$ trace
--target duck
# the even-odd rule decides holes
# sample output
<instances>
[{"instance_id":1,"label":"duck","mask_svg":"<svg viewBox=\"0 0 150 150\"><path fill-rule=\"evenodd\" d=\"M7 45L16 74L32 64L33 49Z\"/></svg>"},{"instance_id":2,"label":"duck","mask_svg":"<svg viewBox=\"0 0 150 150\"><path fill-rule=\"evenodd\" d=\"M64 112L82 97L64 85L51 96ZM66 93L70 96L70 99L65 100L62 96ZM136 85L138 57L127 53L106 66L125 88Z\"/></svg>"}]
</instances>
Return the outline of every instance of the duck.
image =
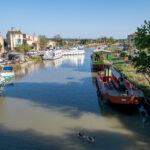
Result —
<instances>
[{"instance_id":1,"label":"duck","mask_svg":"<svg viewBox=\"0 0 150 150\"><path fill-rule=\"evenodd\" d=\"M86 138L85 133L83 132L79 132L78 135L79 138L84 139Z\"/></svg>"},{"instance_id":2,"label":"duck","mask_svg":"<svg viewBox=\"0 0 150 150\"><path fill-rule=\"evenodd\" d=\"M87 136L86 140L88 141L86 142L93 143L95 142L95 138L90 136Z\"/></svg>"},{"instance_id":3,"label":"duck","mask_svg":"<svg viewBox=\"0 0 150 150\"><path fill-rule=\"evenodd\" d=\"M142 104L139 108L139 111L142 116L147 117L148 117L148 113L146 109L145 109L143 105Z\"/></svg>"}]
</instances>

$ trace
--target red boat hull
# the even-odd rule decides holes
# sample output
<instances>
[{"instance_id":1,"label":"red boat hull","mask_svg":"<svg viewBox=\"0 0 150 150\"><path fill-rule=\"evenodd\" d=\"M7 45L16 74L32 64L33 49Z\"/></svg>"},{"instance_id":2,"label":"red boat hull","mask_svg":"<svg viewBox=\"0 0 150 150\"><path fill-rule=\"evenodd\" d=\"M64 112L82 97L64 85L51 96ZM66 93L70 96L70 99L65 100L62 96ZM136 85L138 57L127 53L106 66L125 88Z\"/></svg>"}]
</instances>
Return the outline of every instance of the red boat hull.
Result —
<instances>
[{"instance_id":1,"label":"red boat hull","mask_svg":"<svg viewBox=\"0 0 150 150\"><path fill-rule=\"evenodd\" d=\"M107 89L104 89L103 82L99 77L97 77L98 87L104 99L108 100L109 102L117 104L126 104L137 105L141 103L141 101L145 98L143 97L138 97L133 95L129 96L125 95L119 96L110 95L106 94Z\"/></svg>"},{"instance_id":2,"label":"red boat hull","mask_svg":"<svg viewBox=\"0 0 150 150\"><path fill-rule=\"evenodd\" d=\"M131 104L136 105L140 104L143 99L142 97L137 97L133 96L127 97L129 96L111 96L106 94L102 94L104 98L108 100L109 102L119 104Z\"/></svg>"}]
</instances>

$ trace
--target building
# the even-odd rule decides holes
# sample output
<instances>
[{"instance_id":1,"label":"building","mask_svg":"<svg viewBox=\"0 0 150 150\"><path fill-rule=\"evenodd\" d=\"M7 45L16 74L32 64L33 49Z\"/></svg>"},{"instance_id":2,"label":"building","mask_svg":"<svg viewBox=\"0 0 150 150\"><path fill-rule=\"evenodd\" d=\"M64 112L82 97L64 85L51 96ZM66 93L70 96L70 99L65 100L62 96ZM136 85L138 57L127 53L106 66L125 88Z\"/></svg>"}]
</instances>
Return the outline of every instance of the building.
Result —
<instances>
[{"instance_id":1,"label":"building","mask_svg":"<svg viewBox=\"0 0 150 150\"><path fill-rule=\"evenodd\" d=\"M128 39L129 45L133 42L134 44L135 40L136 36L137 38L137 34L135 33L128 35Z\"/></svg>"},{"instance_id":2,"label":"building","mask_svg":"<svg viewBox=\"0 0 150 150\"><path fill-rule=\"evenodd\" d=\"M0 54L4 53L4 40L2 36L0 34Z\"/></svg>"},{"instance_id":3,"label":"building","mask_svg":"<svg viewBox=\"0 0 150 150\"><path fill-rule=\"evenodd\" d=\"M23 38L26 43L30 46L31 46L31 48L35 50L39 50L40 46L39 45L39 38L37 36L29 34L23 34Z\"/></svg>"},{"instance_id":4,"label":"building","mask_svg":"<svg viewBox=\"0 0 150 150\"><path fill-rule=\"evenodd\" d=\"M16 45L22 45L23 43L23 35L21 31L8 31L6 37L7 39L8 49L12 50L16 49L14 48L18 46Z\"/></svg>"},{"instance_id":5,"label":"building","mask_svg":"<svg viewBox=\"0 0 150 150\"><path fill-rule=\"evenodd\" d=\"M56 42L51 40L49 40L47 46L48 47L52 49L55 49L56 47Z\"/></svg>"}]
</instances>

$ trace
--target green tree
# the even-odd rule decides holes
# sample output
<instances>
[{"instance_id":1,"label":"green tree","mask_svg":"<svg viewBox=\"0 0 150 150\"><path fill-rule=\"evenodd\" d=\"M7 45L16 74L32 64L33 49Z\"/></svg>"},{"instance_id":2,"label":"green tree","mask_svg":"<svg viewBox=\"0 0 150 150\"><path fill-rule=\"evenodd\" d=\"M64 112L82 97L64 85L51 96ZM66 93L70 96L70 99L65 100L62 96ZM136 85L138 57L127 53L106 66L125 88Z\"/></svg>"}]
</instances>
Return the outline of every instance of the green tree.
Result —
<instances>
[{"instance_id":1,"label":"green tree","mask_svg":"<svg viewBox=\"0 0 150 150\"><path fill-rule=\"evenodd\" d=\"M145 78L149 83L150 85L150 56L147 55L146 52L142 51L139 53L139 56L135 57L133 60L135 68L137 69L137 73L142 73L143 74Z\"/></svg>"},{"instance_id":2,"label":"green tree","mask_svg":"<svg viewBox=\"0 0 150 150\"><path fill-rule=\"evenodd\" d=\"M65 40L62 39L60 42L60 46L65 46L67 44Z\"/></svg>"},{"instance_id":3,"label":"green tree","mask_svg":"<svg viewBox=\"0 0 150 150\"><path fill-rule=\"evenodd\" d=\"M112 37L111 36L108 40L109 44L114 44L115 43L115 39Z\"/></svg>"},{"instance_id":4,"label":"green tree","mask_svg":"<svg viewBox=\"0 0 150 150\"><path fill-rule=\"evenodd\" d=\"M48 41L49 41L47 37L43 35L40 35L39 38L39 45L41 50L43 50L47 47Z\"/></svg>"},{"instance_id":5,"label":"green tree","mask_svg":"<svg viewBox=\"0 0 150 150\"><path fill-rule=\"evenodd\" d=\"M29 51L31 48L27 43L25 43L21 45L16 45L18 46L14 49L18 52L25 53Z\"/></svg>"},{"instance_id":6,"label":"green tree","mask_svg":"<svg viewBox=\"0 0 150 150\"><path fill-rule=\"evenodd\" d=\"M2 50L2 46L0 42L0 53Z\"/></svg>"},{"instance_id":7,"label":"green tree","mask_svg":"<svg viewBox=\"0 0 150 150\"><path fill-rule=\"evenodd\" d=\"M136 31L137 37L135 39L135 43L138 48L140 48L139 54L134 59L133 57L133 61L135 68L136 68L138 73L142 73L149 83L150 85L150 56L145 51L145 49L149 50L150 48L150 21L144 21L144 25L141 25L143 26L137 28L137 33Z\"/></svg>"},{"instance_id":8,"label":"green tree","mask_svg":"<svg viewBox=\"0 0 150 150\"><path fill-rule=\"evenodd\" d=\"M136 47L134 43L131 43L129 49L129 54L132 55L136 52L134 52L136 49Z\"/></svg>"},{"instance_id":9,"label":"green tree","mask_svg":"<svg viewBox=\"0 0 150 150\"><path fill-rule=\"evenodd\" d=\"M91 43L90 42L90 40L88 39L82 39L80 42L80 44L84 44L83 45Z\"/></svg>"},{"instance_id":10,"label":"green tree","mask_svg":"<svg viewBox=\"0 0 150 150\"><path fill-rule=\"evenodd\" d=\"M137 28L137 33L136 31L137 37L135 38L135 42L136 46L138 46L141 50L144 49L150 49L150 21L144 21L145 24L140 27Z\"/></svg>"},{"instance_id":11,"label":"green tree","mask_svg":"<svg viewBox=\"0 0 150 150\"><path fill-rule=\"evenodd\" d=\"M123 51L123 52L120 53L120 57L123 57L127 56L127 53Z\"/></svg>"}]
</instances>

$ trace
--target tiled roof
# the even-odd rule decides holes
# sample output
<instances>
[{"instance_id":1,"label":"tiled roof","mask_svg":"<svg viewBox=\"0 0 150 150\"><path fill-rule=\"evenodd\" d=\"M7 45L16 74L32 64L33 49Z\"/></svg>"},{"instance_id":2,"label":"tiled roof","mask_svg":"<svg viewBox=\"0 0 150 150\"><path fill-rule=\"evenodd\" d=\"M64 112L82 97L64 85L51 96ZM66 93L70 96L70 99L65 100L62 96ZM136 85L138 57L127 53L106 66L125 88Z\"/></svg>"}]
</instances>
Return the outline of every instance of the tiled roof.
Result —
<instances>
[{"instance_id":1,"label":"tiled roof","mask_svg":"<svg viewBox=\"0 0 150 150\"><path fill-rule=\"evenodd\" d=\"M22 38L27 41L32 41L32 39L26 38Z\"/></svg>"},{"instance_id":2,"label":"tiled roof","mask_svg":"<svg viewBox=\"0 0 150 150\"><path fill-rule=\"evenodd\" d=\"M13 34L21 34L23 33L19 30L20 31L8 31L8 33Z\"/></svg>"},{"instance_id":3,"label":"tiled roof","mask_svg":"<svg viewBox=\"0 0 150 150\"><path fill-rule=\"evenodd\" d=\"M137 36L137 34L135 33L131 34L127 36Z\"/></svg>"}]
</instances>

